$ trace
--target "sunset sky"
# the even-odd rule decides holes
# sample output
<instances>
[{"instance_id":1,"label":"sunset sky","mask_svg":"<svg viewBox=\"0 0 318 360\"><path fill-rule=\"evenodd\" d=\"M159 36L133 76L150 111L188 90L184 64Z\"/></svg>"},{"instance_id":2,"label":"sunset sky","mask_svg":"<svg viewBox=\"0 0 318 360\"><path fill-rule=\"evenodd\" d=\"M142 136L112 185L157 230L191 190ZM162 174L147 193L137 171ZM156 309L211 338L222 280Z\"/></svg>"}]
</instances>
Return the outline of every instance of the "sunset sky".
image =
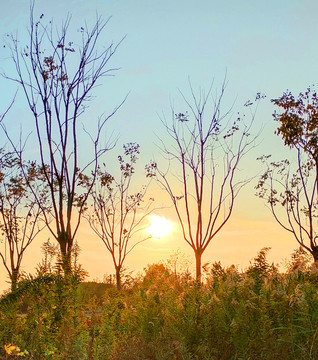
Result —
<instances>
[{"instance_id":1,"label":"sunset sky","mask_svg":"<svg viewBox=\"0 0 318 360\"><path fill-rule=\"evenodd\" d=\"M209 88L212 82L219 88L226 74L228 83L224 103L225 110L233 105L233 113L243 110L243 104L260 92L268 96L260 103L253 130L255 134L261 130L258 140L258 146L249 154L240 167L242 173L254 178L240 194L231 220L213 241L203 257L203 262L218 261L225 265L236 264L243 269L263 246L271 247L270 260L281 263L297 246L297 242L277 225L263 202L254 196L257 177L263 171L255 159L262 154L272 154L276 160L292 155L274 133L275 125L272 116L274 108L269 99L278 98L287 88L296 94L316 82L317 72L318 44L316 40L318 29L317 24L318 2L310 0L226 1L206 0L202 1L174 0L151 1L147 0L73 0L65 1L37 0L35 4L35 13L38 17L43 13L46 20L53 18L57 28L69 13L72 17L69 32L76 34L85 22L90 26L96 18L96 13L106 19L111 18L100 40L100 45L118 42L126 36L111 62L111 66L120 68L115 77L104 79L96 90L89 116L96 119L101 113L108 113L129 93L127 101L106 126L108 134L118 138L118 146L105 155L105 163L115 163L122 144L128 142L139 142L141 150L137 179L139 185L147 181L143 176L143 166L151 159L160 159L156 135L165 136L160 117L170 115L170 104L175 103L179 112L183 111L178 88L187 95L189 91L189 78L195 88ZM168 208L155 211L156 215L163 217L174 224L169 236L151 239L137 247L129 256L126 263L128 269L140 271L148 264L168 258L177 248L193 259L192 251L182 239L175 215L166 196L154 183L149 191ZM91 277L102 279L104 274L114 272L110 257L101 241L96 237L84 221L78 235L79 244L82 250L80 261ZM29 0L1 1L0 30L4 44L6 34L13 32L23 42L27 40L27 29L29 18ZM6 125L11 133L21 128L25 136L32 130L29 111L20 90L13 108L5 119ZM50 235L42 234L27 251L24 262L26 271L33 272L35 263L41 260L39 244ZM0 77L1 100L0 113L4 111L14 96L18 85ZM12 70L6 49L1 46L0 55L0 72ZM6 288L5 271L0 263L0 289ZM30 140L27 153L32 157L37 150ZM2 146L7 142L1 134Z\"/></svg>"}]
</instances>

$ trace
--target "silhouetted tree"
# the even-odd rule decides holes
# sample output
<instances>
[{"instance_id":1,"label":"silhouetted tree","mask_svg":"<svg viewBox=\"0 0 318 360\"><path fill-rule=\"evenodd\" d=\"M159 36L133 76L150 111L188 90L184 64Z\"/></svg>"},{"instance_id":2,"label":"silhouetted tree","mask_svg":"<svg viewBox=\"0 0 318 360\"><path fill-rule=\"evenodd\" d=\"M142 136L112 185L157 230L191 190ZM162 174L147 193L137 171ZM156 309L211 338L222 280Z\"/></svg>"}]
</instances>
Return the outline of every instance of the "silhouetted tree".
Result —
<instances>
[{"instance_id":1,"label":"silhouetted tree","mask_svg":"<svg viewBox=\"0 0 318 360\"><path fill-rule=\"evenodd\" d=\"M139 145L135 143L129 143L123 146L124 154L118 156L120 175L116 178L104 169L98 166L95 185L91 193L92 203L91 207L85 215L92 229L95 233L103 242L111 255L115 269L117 289L121 290L121 276L124 262L127 256L137 245L151 237L141 233L145 228L145 220L150 213L153 200L145 201L147 186L143 186L136 193L132 181L139 150ZM136 233L140 233L139 239L136 239Z\"/></svg>"},{"instance_id":2,"label":"silhouetted tree","mask_svg":"<svg viewBox=\"0 0 318 360\"><path fill-rule=\"evenodd\" d=\"M3 75L9 79L15 81L22 89L34 119L35 133L39 149L40 163L51 202L50 213L42 206L41 200L33 188L33 193L41 208L48 228L59 244L64 263L63 267L65 271L70 271L70 255L75 237L79 227L83 208L95 181L98 159L108 150L110 146L100 144L103 129L107 121L117 110L122 103L118 106L108 115L103 115L97 120L89 119L89 134L80 121L83 117L92 98L93 90L103 78L113 75L113 69L108 67L109 62L119 45L110 44L99 49L100 36L103 32L108 21L98 17L91 31L85 24L78 32L80 38L75 41L69 38L70 17L66 18L60 29L56 31L51 20L47 25L43 24L45 17L42 13L38 20L34 18L33 2L31 2L31 9L29 33L29 43L23 47L14 35L8 35L8 46L16 72L15 76ZM80 135L85 133L89 136L85 144L79 143ZM22 151L11 141L11 142L22 161ZM85 151L79 151L85 145ZM54 221L50 222L51 217Z\"/></svg>"},{"instance_id":3,"label":"silhouetted tree","mask_svg":"<svg viewBox=\"0 0 318 360\"><path fill-rule=\"evenodd\" d=\"M316 92L308 88L305 93L300 93L296 99L291 92L286 92L279 98L271 101L282 111L273 113L274 118L279 124L276 134L282 137L284 144L293 150L295 154L294 161L285 160L269 162L270 156L264 156L260 158L267 167L267 169L260 179L257 188L257 195L261 198L266 199L274 217L280 226L293 235L297 242L313 256L314 261L318 261L318 225L317 221L318 215L318 98Z\"/></svg>"},{"instance_id":4,"label":"silhouetted tree","mask_svg":"<svg viewBox=\"0 0 318 360\"><path fill-rule=\"evenodd\" d=\"M230 110L222 114L221 105L224 96L225 86L225 81L219 94L212 96L212 85L207 93L201 90L197 96L190 84L191 98L187 98L181 93L188 111L177 113L172 108L172 120L169 124L165 119L163 122L170 139L161 139L161 145L163 152L170 160L170 167L165 171L154 162L148 165L148 176L155 176L162 188L168 193L175 209L182 230L183 238L194 251L196 264L196 279L201 282L201 261L202 255L213 239L230 218L236 198L239 192L249 179L237 179L236 175L241 158L253 147L255 138L249 135L251 122L245 123L244 117L238 117L233 123L230 118ZM252 102L247 102L245 106L252 106ZM256 113L251 111L252 121ZM208 104L212 97L212 107ZM262 97L259 93L256 102Z\"/></svg>"},{"instance_id":5,"label":"silhouetted tree","mask_svg":"<svg viewBox=\"0 0 318 360\"><path fill-rule=\"evenodd\" d=\"M44 226L40 219L41 210L30 189L30 185L35 186L42 177L36 168L34 163L24 164L24 171L27 176L25 177L21 168L20 160L16 158L15 154L5 152L1 149L0 158L0 225L2 248L1 246L0 254L3 264L9 276L12 290L16 289L21 270L22 261L25 251ZM46 197L47 193L43 189L37 188L37 193L38 199L41 199L41 206L44 207L47 201Z\"/></svg>"}]
</instances>

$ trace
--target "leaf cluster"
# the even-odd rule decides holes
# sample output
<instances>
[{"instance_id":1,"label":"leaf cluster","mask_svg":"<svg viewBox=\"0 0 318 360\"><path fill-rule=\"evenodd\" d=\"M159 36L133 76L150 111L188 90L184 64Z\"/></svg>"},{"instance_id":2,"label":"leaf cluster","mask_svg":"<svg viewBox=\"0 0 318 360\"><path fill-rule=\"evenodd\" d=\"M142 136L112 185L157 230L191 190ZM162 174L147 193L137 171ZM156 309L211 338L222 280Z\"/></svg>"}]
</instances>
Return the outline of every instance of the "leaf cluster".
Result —
<instances>
[{"instance_id":1,"label":"leaf cluster","mask_svg":"<svg viewBox=\"0 0 318 360\"><path fill-rule=\"evenodd\" d=\"M274 119L280 124L277 130L277 134L281 136L284 142L284 144L292 148L301 148L313 158L317 163L318 157L318 97L316 91L313 89L309 88L303 93L299 93L298 97L295 97L291 92L287 91L279 98L271 100L271 101L283 111L273 113Z\"/></svg>"}]
</instances>

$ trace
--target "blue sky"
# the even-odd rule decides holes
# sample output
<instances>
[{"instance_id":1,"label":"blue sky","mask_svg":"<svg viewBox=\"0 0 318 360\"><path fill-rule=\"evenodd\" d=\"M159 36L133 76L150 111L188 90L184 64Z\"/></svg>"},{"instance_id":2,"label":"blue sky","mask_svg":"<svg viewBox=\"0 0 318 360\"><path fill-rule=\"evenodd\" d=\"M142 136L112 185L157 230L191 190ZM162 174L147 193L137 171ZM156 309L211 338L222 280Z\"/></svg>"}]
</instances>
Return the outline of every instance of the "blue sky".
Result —
<instances>
[{"instance_id":1,"label":"blue sky","mask_svg":"<svg viewBox=\"0 0 318 360\"><path fill-rule=\"evenodd\" d=\"M36 0L35 4L36 14L44 13L45 19L53 18L57 27L69 12L72 16L70 34L75 34L84 23L93 24L97 13L104 18L112 17L101 39L101 44L107 44L112 40L116 42L127 36L112 60L112 66L121 67L115 78L104 80L96 92L97 98L92 105L92 114L96 116L104 111L110 111L130 91L129 96L124 106L109 123L109 133L120 134L119 142L136 141L140 143L145 161L157 153L153 145L156 134L162 130L158 114L169 113L170 102L178 97L178 88L187 93L189 77L195 86L209 87L214 78L218 87L227 73L228 84L225 107L235 103L235 109L240 109L247 99L252 99L257 92L265 93L267 97L258 110L256 128L263 126L262 143L247 163L250 167L257 154L273 152L281 154L284 150L280 140L272 134L275 128L271 115L273 110L270 99L280 96L287 88L296 93L316 83L317 73L318 43L316 39L318 31L317 15L318 11L318 2L312 0L224 1L217 0L193 1L167 0L156 1L142 0L78 0L62 1ZM27 39L29 0L2 1L0 19L0 34L18 31L19 39ZM252 251L242 254L245 263L266 243L255 241L254 228L259 220L259 229L269 228L262 220L271 221L259 199L244 202L244 196L236 216L240 219L225 231L240 229L239 223L249 223L248 215L255 218L254 227L249 229ZM14 108L6 120L8 127L15 128L17 123L26 121L25 103L20 91ZM2 96L0 112L4 110L14 95L17 86L0 77L0 89ZM0 69L9 70L6 49L0 47ZM282 254L285 245L277 244L275 260L290 253L290 247ZM219 257L227 259L221 241L216 247L215 261ZM256 219L250 210L257 205L265 214ZM232 260L240 245L236 242L227 258ZM295 241L290 239L292 249L296 247ZM241 263L240 258L234 259L234 263ZM138 268L133 261L128 265ZM225 238L234 236L225 232ZM267 238L274 237L273 233L269 233ZM165 248L171 248L165 243Z\"/></svg>"},{"instance_id":2,"label":"blue sky","mask_svg":"<svg viewBox=\"0 0 318 360\"><path fill-rule=\"evenodd\" d=\"M143 135L145 127L149 125L156 126L158 113L169 106L169 99L177 96L177 88L187 90L188 77L199 86L208 87L213 79L220 83L227 71L229 83L227 93L229 102L236 99L238 106L259 91L265 93L269 99L278 96L286 89L299 91L315 82L316 63L318 46L314 39L317 32L315 15L318 10L318 5L313 1L245 1L148 1L144 0L122 1L95 0L91 1L74 0L66 2L60 1L39 0L35 2L37 15L44 13L46 19L53 18L57 27L68 12L72 15L71 29L75 31L86 21L91 25L97 13L105 18L112 17L100 42L108 43L112 40L119 41L123 36L127 36L114 58L112 64L121 68L117 76L109 86L106 82L98 91L102 94L95 105L99 108L110 107L130 91L130 96L118 120L123 127ZM12 0L3 4L0 19L0 34L18 30L20 39L25 37L28 20L29 0ZM7 82L1 79L0 84L1 88L7 88ZM1 59L6 56L6 52L0 52ZM125 136L124 128L120 133Z\"/></svg>"}]
</instances>

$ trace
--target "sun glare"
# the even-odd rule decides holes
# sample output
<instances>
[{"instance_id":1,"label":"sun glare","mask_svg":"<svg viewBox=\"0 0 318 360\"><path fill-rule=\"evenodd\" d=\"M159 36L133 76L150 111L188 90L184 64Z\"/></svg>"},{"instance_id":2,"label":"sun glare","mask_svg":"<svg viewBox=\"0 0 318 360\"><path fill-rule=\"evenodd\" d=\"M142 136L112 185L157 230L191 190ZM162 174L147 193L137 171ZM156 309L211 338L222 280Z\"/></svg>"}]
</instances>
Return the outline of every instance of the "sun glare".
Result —
<instances>
[{"instance_id":1,"label":"sun glare","mask_svg":"<svg viewBox=\"0 0 318 360\"><path fill-rule=\"evenodd\" d=\"M147 228L147 231L152 237L161 239L162 238L166 237L172 232L173 228L173 223L165 218L157 215L151 215L150 218L151 225Z\"/></svg>"}]
</instances>

